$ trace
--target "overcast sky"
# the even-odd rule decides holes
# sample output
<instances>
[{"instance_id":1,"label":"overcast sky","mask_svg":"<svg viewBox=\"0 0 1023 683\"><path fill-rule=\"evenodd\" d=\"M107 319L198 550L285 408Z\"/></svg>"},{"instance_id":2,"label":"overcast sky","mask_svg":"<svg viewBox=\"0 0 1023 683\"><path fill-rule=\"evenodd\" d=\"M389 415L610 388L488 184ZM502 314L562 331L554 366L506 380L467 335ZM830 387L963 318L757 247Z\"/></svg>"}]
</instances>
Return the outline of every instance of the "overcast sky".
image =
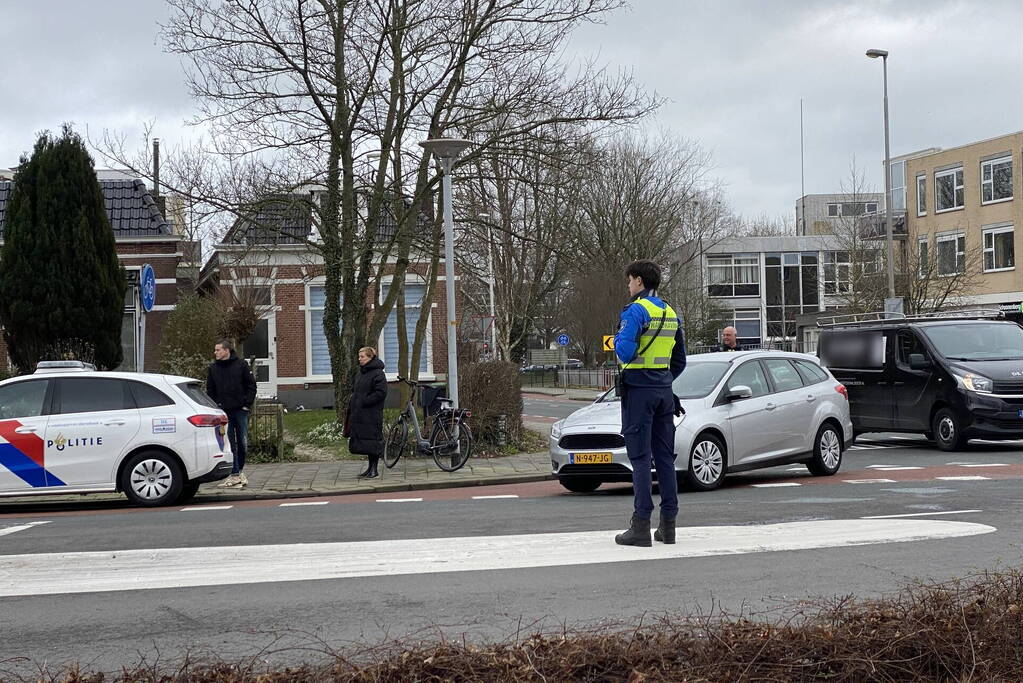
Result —
<instances>
[{"instance_id":1,"label":"overcast sky","mask_svg":"<svg viewBox=\"0 0 1023 683\"><path fill-rule=\"evenodd\" d=\"M744 0L634 0L630 9L611 14L604 25L584 27L572 40L570 54L595 55L607 65L632 71L641 84L669 100L648 126L690 138L712 154L715 176L726 185L725 193L734 210L747 215L791 216L800 191L799 107L803 99L806 193L832 193L848 182L853 157L873 189L883 189L882 64L863 55L867 48L889 49L889 90L893 156L928 147L951 147L1023 129L1021 117L1023 56L1019 34L1023 21L1023 4L1012 0L959 1L947 0ZM155 134L170 143L188 134L181 123L193 113L177 57L163 53L155 26L168 12L160 0L47 1L5 3L0 28L0 167L11 167L32 145L37 132L71 120L79 132L97 136L105 129L119 130L131 141L139 139L143 122L156 121Z\"/></svg>"}]
</instances>

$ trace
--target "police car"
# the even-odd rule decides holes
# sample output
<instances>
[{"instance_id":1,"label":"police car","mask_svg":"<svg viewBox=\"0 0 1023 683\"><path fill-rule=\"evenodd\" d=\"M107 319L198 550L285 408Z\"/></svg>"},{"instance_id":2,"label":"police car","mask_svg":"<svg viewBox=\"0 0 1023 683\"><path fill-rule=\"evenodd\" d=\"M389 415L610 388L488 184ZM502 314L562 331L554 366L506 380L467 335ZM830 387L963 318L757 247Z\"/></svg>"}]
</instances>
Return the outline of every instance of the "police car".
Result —
<instances>
[{"instance_id":1,"label":"police car","mask_svg":"<svg viewBox=\"0 0 1023 683\"><path fill-rule=\"evenodd\" d=\"M93 366L77 361L40 361L34 374L0 381L0 497L121 491L136 505L157 506L184 502L195 495L201 483L227 478L232 468L232 455L225 439L227 418L194 379L176 376L119 372L97 372Z\"/></svg>"}]
</instances>

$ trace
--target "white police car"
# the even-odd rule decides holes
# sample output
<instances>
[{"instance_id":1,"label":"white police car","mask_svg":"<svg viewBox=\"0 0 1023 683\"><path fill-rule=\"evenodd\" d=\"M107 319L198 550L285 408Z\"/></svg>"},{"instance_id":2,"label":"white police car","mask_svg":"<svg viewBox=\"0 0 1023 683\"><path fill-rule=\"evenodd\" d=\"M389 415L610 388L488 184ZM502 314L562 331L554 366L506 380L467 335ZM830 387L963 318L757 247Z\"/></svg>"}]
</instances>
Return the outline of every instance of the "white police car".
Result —
<instances>
[{"instance_id":1,"label":"white police car","mask_svg":"<svg viewBox=\"0 0 1023 683\"><path fill-rule=\"evenodd\" d=\"M93 366L76 361L41 361L34 374L0 381L0 497L120 491L137 505L156 506L182 502L193 497L201 483L223 479L232 471L232 455L224 437L227 418L194 379L167 375L96 371Z\"/></svg>"}]
</instances>

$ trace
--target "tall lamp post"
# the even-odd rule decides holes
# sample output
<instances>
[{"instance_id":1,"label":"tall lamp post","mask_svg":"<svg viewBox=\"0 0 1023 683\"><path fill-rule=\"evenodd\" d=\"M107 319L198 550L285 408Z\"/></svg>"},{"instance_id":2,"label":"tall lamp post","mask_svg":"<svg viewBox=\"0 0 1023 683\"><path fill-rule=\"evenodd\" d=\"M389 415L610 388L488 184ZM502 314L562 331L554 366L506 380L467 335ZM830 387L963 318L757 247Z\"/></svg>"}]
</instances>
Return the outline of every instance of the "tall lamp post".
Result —
<instances>
[{"instance_id":1,"label":"tall lamp post","mask_svg":"<svg viewBox=\"0 0 1023 683\"><path fill-rule=\"evenodd\" d=\"M457 342L457 322L455 304L455 293L452 194L450 173L454 162L465 149L471 145L470 141L462 139L435 138L423 141L418 144L437 158L443 172L442 186L443 215L445 239L445 268L446 302L448 322L447 331L448 359L448 392L454 408L459 408Z\"/></svg>"},{"instance_id":2,"label":"tall lamp post","mask_svg":"<svg viewBox=\"0 0 1023 683\"><path fill-rule=\"evenodd\" d=\"M488 267L489 311L491 319L491 354L494 359L498 358L496 341L496 318L495 295L495 279L493 259L493 238L491 221L493 217L489 212L482 212L480 217L485 219L487 225L488 237Z\"/></svg>"},{"instance_id":3,"label":"tall lamp post","mask_svg":"<svg viewBox=\"0 0 1023 683\"><path fill-rule=\"evenodd\" d=\"M895 298L893 248L893 222L892 189L890 158L890 143L887 84L887 63L888 51L879 49L870 49L866 51L866 56L873 59L881 57L883 65L883 101L885 148L885 186L886 232L888 296L891 300Z\"/></svg>"}]
</instances>

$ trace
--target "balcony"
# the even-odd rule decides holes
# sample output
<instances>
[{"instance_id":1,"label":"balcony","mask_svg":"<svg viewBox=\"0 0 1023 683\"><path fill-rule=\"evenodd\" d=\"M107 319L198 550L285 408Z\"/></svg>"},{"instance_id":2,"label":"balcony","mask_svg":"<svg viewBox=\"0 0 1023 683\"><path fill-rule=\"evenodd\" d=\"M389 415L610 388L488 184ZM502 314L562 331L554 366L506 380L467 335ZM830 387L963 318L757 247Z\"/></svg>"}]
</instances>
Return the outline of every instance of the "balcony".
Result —
<instances>
[{"instance_id":1,"label":"balcony","mask_svg":"<svg viewBox=\"0 0 1023 683\"><path fill-rule=\"evenodd\" d=\"M872 214L865 214L857 218L857 229L862 239L885 239L887 232L885 211ZM906 210L897 210L892 212L893 222L893 239L906 239L907 233Z\"/></svg>"}]
</instances>

